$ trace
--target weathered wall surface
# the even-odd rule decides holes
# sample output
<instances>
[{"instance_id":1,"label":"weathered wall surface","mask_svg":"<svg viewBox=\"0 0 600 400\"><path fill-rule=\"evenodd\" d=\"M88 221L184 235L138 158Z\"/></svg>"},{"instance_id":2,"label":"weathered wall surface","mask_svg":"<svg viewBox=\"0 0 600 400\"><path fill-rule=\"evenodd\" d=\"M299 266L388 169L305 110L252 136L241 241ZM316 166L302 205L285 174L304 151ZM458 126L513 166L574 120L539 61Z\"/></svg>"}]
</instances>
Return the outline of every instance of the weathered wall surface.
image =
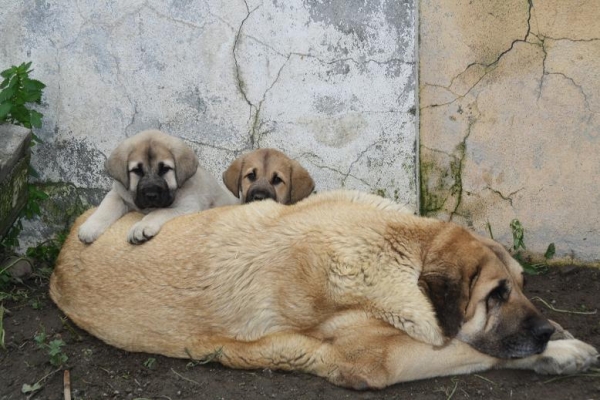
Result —
<instances>
[{"instance_id":1,"label":"weathered wall surface","mask_svg":"<svg viewBox=\"0 0 600 400\"><path fill-rule=\"evenodd\" d=\"M33 164L58 203L54 207L62 219L66 210L76 210L88 202L97 203L110 184L103 172L103 162L119 141L146 128L158 128L187 140L196 150L204 166L219 179L224 168L239 154L255 147L277 147L303 163L314 177L319 190L347 187L385 194L416 207L415 148L415 5L413 0L338 0L325 2L314 0L198 0L182 1L142 0L118 1L0 0L0 69L31 59L35 78L47 83L41 111L44 115L43 128L35 132L45 143L34 147ZM29 235L39 241L62 225L51 218L28 228Z\"/></svg>"},{"instance_id":2,"label":"weathered wall surface","mask_svg":"<svg viewBox=\"0 0 600 400\"><path fill-rule=\"evenodd\" d=\"M425 214L453 220L474 226L480 232L488 232L488 222L495 238L506 244L512 244L509 223L516 217L525 228L525 243L529 250L543 254L550 243L556 243L557 255L594 262L600 260L600 192L597 184L600 174L600 22L600 8L596 0L561 1L513 0L486 2L422 0L420 8L420 110L421 208Z\"/></svg>"}]
</instances>

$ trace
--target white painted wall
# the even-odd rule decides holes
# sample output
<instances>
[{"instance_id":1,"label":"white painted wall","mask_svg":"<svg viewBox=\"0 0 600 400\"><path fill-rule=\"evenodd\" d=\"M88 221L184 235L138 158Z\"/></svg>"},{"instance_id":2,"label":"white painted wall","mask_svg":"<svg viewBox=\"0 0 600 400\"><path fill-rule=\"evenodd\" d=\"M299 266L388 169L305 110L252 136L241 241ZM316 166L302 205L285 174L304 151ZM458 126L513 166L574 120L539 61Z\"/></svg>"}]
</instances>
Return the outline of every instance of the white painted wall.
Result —
<instances>
[{"instance_id":1,"label":"white painted wall","mask_svg":"<svg viewBox=\"0 0 600 400\"><path fill-rule=\"evenodd\" d=\"M300 161L314 177L318 191L343 187L382 193L416 207L415 148L415 0L333 0L220 0L40 1L0 0L0 65L2 69L27 60L33 61L34 77L48 84L40 111L44 114L43 127L35 132L45 141L34 149L33 163L43 182L70 182L78 189L98 189L92 203L110 186L102 163L119 141L143 129L158 128L187 140L196 150L203 165L217 177L238 154L256 147L277 147ZM32 241L51 234L51 220L28 225Z\"/></svg>"}]
</instances>

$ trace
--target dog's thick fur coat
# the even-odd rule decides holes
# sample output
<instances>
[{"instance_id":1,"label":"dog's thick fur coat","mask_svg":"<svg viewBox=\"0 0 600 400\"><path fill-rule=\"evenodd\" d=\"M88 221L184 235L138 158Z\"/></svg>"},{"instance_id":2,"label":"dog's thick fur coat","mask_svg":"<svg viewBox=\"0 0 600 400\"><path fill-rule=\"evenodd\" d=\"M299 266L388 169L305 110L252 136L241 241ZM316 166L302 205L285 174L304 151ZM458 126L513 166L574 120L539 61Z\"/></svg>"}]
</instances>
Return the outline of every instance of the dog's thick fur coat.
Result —
<instances>
[{"instance_id":1,"label":"dog's thick fur coat","mask_svg":"<svg viewBox=\"0 0 600 400\"><path fill-rule=\"evenodd\" d=\"M121 237L142 217L134 212L125 216L89 247L81 243L74 233L87 216L79 218L64 246L51 279L50 296L77 325L110 344L130 351L156 353L174 357L214 360L231 367L300 370L321 376L336 384L354 388L380 388L401 381L472 372L498 367L531 369L544 373L570 373L583 370L596 361L597 353L593 347L574 339L547 342L554 329L522 294L521 268L498 243L477 237L453 224L413 216L394 203L372 195L343 191L317 194L289 207L267 200L240 206L219 208L168 221L159 236L142 247L130 246Z\"/></svg>"}]
</instances>

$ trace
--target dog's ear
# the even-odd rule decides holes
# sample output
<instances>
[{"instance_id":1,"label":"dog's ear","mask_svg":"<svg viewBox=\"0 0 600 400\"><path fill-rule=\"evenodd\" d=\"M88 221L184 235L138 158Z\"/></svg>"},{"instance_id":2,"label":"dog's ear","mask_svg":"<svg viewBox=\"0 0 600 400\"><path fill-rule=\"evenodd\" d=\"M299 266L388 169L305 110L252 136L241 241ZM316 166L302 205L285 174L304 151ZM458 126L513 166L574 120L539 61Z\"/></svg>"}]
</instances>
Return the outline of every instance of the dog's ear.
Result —
<instances>
[{"instance_id":1,"label":"dog's ear","mask_svg":"<svg viewBox=\"0 0 600 400\"><path fill-rule=\"evenodd\" d=\"M299 201L308 196L313 192L314 188L314 182L312 178L308 172L296 161L292 159L292 166L290 200L290 204L293 204Z\"/></svg>"},{"instance_id":2,"label":"dog's ear","mask_svg":"<svg viewBox=\"0 0 600 400\"><path fill-rule=\"evenodd\" d=\"M182 142L175 145L170 149L175 161L175 173L178 187L180 187L191 177L196 173L199 163L198 159L193 149L186 145Z\"/></svg>"},{"instance_id":3,"label":"dog's ear","mask_svg":"<svg viewBox=\"0 0 600 400\"><path fill-rule=\"evenodd\" d=\"M240 183L241 171L243 163L243 157L237 157L223 174L223 181L228 190L234 194L238 199L240 196Z\"/></svg>"},{"instance_id":4,"label":"dog's ear","mask_svg":"<svg viewBox=\"0 0 600 400\"><path fill-rule=\"evenodd\" d=\"M117 147L109 156L105 163L105 168L111 177L119 182L129 191L129 178L128 163L129 155L131 151L131 147L126 140Z\"/></svg>"},{"instance_id":5,"label":"dog's ear","mask_svg":"<svg viewBox=\"0 0 600 400\"><path fill-rule=\"evenodd\" d=\"M454 276L439 272L423 273L419 279L419 287L428 297L432 303L435 310L438 321L446 337L453 338L458 334L464 320L465 296L463 285L463 281L459 275Z\"/></svg>"}]
</instances>

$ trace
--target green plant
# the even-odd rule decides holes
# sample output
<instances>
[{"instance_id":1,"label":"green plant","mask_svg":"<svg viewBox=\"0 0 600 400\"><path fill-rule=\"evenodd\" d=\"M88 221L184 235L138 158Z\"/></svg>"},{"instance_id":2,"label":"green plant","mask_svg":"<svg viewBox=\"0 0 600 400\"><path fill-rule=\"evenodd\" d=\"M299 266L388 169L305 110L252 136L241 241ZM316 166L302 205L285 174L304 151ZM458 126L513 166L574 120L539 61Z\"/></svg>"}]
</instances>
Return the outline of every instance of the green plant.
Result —
<instances>
[{"instance_id":1,"label":"green plant","mask_svg":"<svg viewBox=\"0 0 600 400\"><path fill-rule=\"evenodd\" d=\"M39 349L46 350L49 357L49 362L54 366L61 366L65 364L68 360L68 356L62 352L62 347L65 346L65 342L61 339L57 339L49 341L46 333L44 329L38 333L33 337Z\"/></svg>"},{"instance_id":2,"label":"green plant","mask_svg":"<svg viewBox=\"0 0 600 400\"><path fill-rule=\"evenodd\" d=\"M29 104L40 104L45 84L37 80L30 78L29 74L33 71L31 67L31 62L13 66L1 72L0 75L3 79L0 85L0 122L6 122L21 125L27 128L41 127L41 119L43 115L39 112L28 107ZM34 184L27 183L28 199L18 218L0 242L0 254L9 254L12 249L19 246L18 237L23 228L22 223L23 218L30 219L41 215L40 204L49 197L43 190L38 189ZM2 269L0 273L0 288L12 280L7 269ZM33 168L29 167L29 176L37 178L38 174ZM34 133L31 147L41 141Z\"/></svg>"},{"instance_id":3,"label":"green plant","mask_svg":"<svg viewBox=\"0 0 600 400\"><path fill-rule=\"evenodd\" d=\"M143 364L146 368L150 369L154 369L153 368L156 363L156 359L152 357L149 357Z\"/></svg>"},{"instance_id":4,"label":"green plant","mask_svg":"<svg viewBox=\"0 0 600 400\"><path fill-rule=\"evenodd\" d=\"M0 85L0 122L6 122L18 124L28 128L36 127L37 128L41 127L41 119L43 115L37 111L29 109L27 105L29 103L40 104L43 90L47 86L39 81L28 77L31 72L31 62L17 66L13 66L1 72L0 75L4 79Z\"/></svg>"},{"instance_id":5,"label":"green plant","mask_svg":"<svg viewBox=\"0 0 600 400\"><path fill-rule=\"evenodd\" d=\"M514 257L522 266L525 273L532 275L544 274L548 272L548 267L547 262L541 263L532 263L526 259L521 250L521 249L526 250L524 239L524 227L518 219L513 219L510 224L513 238L513 244L512 248ZM545 255L546 260L550 259L554 254L555 250L554 243L551 243L548 248Z\"/></svg>"},{"instance_id":6,"label":"green plant","mask_svg":"<svg viewBox=\"0 0 600 400\"><path fill-rule=\"evenodd\" d=\"M67 236L67 232L62 232L57 234L55 238L40 243L36 246L28 248L26 252L26 256L37 261L38 263L42 263L53 266L59 254L61 248Z\"/></svg>"},{"instance_id":7,"label":"green plant","mask_svg":"<svg viewBox=\"0 0 600 400\"><path fill-rule=\"evenodd\" d=\"M521 247L524 251L526 248L524 241L524 229L522 225L518 219L513 219L510 224L510 227L512 231L513 241L513 251L519 251Z\"/></svg>"}]
</instances>

